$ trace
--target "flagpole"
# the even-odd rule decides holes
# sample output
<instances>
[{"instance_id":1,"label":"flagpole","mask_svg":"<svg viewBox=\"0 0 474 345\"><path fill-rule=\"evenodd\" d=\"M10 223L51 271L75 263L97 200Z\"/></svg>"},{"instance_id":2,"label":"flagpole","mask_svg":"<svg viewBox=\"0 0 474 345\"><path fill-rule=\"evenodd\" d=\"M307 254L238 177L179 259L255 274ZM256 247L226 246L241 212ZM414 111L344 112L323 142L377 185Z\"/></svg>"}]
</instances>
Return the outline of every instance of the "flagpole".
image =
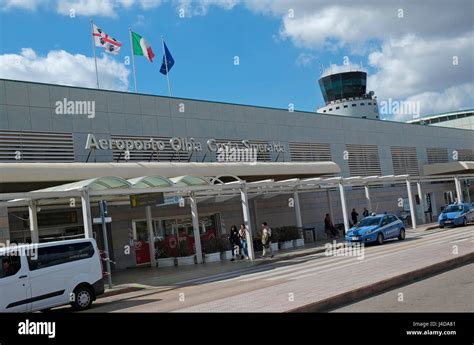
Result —
<instances>
[{"instance_id":1,"label":"flagpole","mask_svg":"<svg viewBox=\"0 0 474 345\"><path fill-rule=\"evenodd\" d=\"M137 93L137 89L136 74L135 65L134 56L133 45L132 32L130 27L129 26L130 39L131 47L132 57L133 73L134 79L134 83L135 93Z\"/></svg>"},{"instance_id":2,"label":"flagpole","mask_svg":"<svg viewBox=\"0 0 474 345\"><path fill-rule=\"evenodd\" d=\"M165 62L166 73L168 88L170 98L172 96L170 83L169 76L168 63L166 53L164 39L162 35L161 37L162 41L162 45Z\"/></svg>"},{"instance_id":3,"label":"flagpole","mask_svg":"<svg viewBox=\"0 0 474 345\"><path fill-rule=\"evenodd\" d=\"M98 90L100 88L99 83L98 71L96 55L95 42L94 35L93 22L91 18L90 20L91 26L92 40L93 52L95 64L96 76L97 86Z\"/></svg>"}]
</instances>

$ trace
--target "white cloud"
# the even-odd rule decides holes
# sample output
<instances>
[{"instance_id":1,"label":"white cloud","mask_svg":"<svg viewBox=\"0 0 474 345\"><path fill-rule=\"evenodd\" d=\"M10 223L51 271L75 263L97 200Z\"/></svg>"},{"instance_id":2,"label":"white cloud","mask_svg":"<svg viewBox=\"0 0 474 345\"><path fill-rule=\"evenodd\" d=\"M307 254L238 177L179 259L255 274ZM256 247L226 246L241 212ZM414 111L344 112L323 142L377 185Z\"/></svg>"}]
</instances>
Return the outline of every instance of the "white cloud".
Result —
<instances>
[{"instance_id":1,"label":"white cloud","mask_svg":"<svg viewBox=\"0 0 474 345\"><path fill-rule=\"evenodd\" d=\"M175 6L177 10L184 10L184 17L201 16L206 15L211 7L215 6L225 10L231 10L241 1L237 0L174 0Z\"/></svg>"},{"instance_id":2,"label":"white cloud","mask_svg":"<svg viewBox=\"0 0 474 345\"><path fill-rule=\"evenodd\" d=\"M424 1L397 0L393 1L366 0L362 1L344 0L333 1L327 0L314 0L310 1L300 0L244 0L245 6L256 13L261 13L281 18L282 24L280 35L290 39L298 46L309 48L321 48L327 45L333 45L338 48L346 46L356 51L362 52L360 48L362 44L367 44L373 39L383 40L405 36L408 33L413 32L422 37L451 37L472 30L472 14L473 4L471 0L458 0L455 4L441 0L431 0L429 7ZM400 19L401 9L403 15Z\"/></svg>"},{"instance_id":3,"label":"white cloud","mask_svg":"<svg viewBox=\"0 0 474 345\"><path fill-rule=\"evenodd\" d=\"M313 61L317 59L318 58L314 55L310 53L300 53L296 59L295 62L296 65L304 67L307 67L312 65Z\"/></svg>"},{"instance_id":4,"label":"white cloud","mask_svg":"<svg viewBox=\"0 0 474 345\"><path fill-rule=\"evenodd\" d=\"M32 48L23 48L20 54L8 54L0 55L0 78L31 81L74 86L78 86L96 88L96 80L94 59L80 54L73 55L63 50L57 50L51 51L45 56L39 56ZM119 63L104 55L102 58L98 58L99 79L101 88L105 89L126 91L128 88L128 79L129 71L124 65Z\"/></svg>"},{"instance_id":5,"label":"white cloud","mask_svg":"<svg viewBox=\"0 0 474 345\"><path fill-rule=\"evenodd\" d=\"M161 5L161 0L138 0L138 2L143 9L149 9L157 7Z\"/></svg>"},{"instance_id":6,"label":"white cloud","mask_svg":"<svg viewBox=\"0 0 474 345\"><path fill-rule=\"evenodd\" d=\"M425 92L411 96L403 100L405 102L409 102L412 104L419 104L421 115L429 115L451 111L454 111L464 109L472 109L474 105L472 99L474 92L474 82L467 83L447 88L447 89L441 92ZM405 121L414 119L413 114L409 113L405 113L401 113L393 116L392 120L401 121Z\"/></svg>"},{"instance_id":7,"label":"white cloud","mask_svg":"<svg viewBox=\"0 0 474 345\"><path fill-rule=\"evenodd\" d=\"M67 15L69 16L72 10L76 16L97 16L112 17L116 16L115 8L117 4L121 4L121 2L115 2L111 0L61 0L63 1L58 1L56 9L59 14Z\"/></svg>"},{"instance_id":8,"label":"white cloud","mask_svg":"<svg viewBox=\"0 0 474 345\"><path fill-rule=\"evenodd\" d=\"M135 6L137 6L144 10L146 10L157 7L161 5L161 0L62 0L57 2L57 6L56 9L59 14L69 15L71 9L74 9L76 15L81 16L92 16L115 17L117 16L117 12L123 10L127 10Z\"/></svg>"},{"instance_id":9,"label":"white cloud","mask_svg":"<svg viewBox=\"0 0 474 345\"><path fill-rule=\"evenodd\" d=\"M424 39L412 35L408 35L398 40L390 40L383 44L381 50L368 55L369 65L377 70L375 74L370 76L368 81L369 87L375 90L381 98L394 97L408 97L423 91L437 91L471 81L474 74L474 33L470 33L454 38ZM457 57L458 65L453 64L453 57Z\"/></svg>"},{"instance_id":10,"label":"white cloud","mask_svg":"<svg viewBox=\"0 0 474 345\"><path fill-rule=\"evenodd\" d=\"M46 1L42 0L1 0L0 3L0 9L4 10L8 10L16 8L27 10L34 11L43 3Z\"/></svg>"}]
</instances>

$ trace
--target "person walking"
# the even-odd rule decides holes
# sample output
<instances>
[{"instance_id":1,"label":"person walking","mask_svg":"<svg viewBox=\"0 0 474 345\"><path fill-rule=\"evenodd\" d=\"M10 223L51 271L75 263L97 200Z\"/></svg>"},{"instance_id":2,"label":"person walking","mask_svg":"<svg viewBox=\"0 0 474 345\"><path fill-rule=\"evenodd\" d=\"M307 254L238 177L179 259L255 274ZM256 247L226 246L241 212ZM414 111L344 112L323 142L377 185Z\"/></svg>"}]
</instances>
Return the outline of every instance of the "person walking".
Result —
<instances>
[{"instance_id":1,"label":"person walking","mask_svg":"<svg viewBox=\"0 0 474 345\"><path fill-rule=\"evenodd\" d=\"M244 259L244 254L246 259L249 259L247 245L247 230L244 224L242 224L240 225L239 236L241 247L241 259Z\"/></svg>"},{"instance_id":2,"label":"person walking","mask_svg":"<svg viewBox=\"0 0 474 345\"><path fill-rule=\"evenodd\" d=\"M338 237L337 234L337 232L334 226L331 218L329 214L327 213L324 220L325 232L328 236L333 237Z\"/></svg>"},{"instance_id":3,"label":"person walking","mask_svg":"<svg viewBox=\"0 0 474 345\"><path fill-rule=\"evenodd\" d=\"M369 216L369 212L366 207L364 207L363 214L362 214L364 218Z\"/></svg>"},{"instance_id":4,"label":"person walking","mask_svg":"<svg viewBox=\"0 0 474 345\"><path fill-rule=\"evenodd\" d=\"M355 226L356 225L358 221L358 217L359 215L356 211L354 207L351 213L351 215L353 226Z\"/></svg>"},{"instance_id":5,"label":"person walking","mask_svg":"<svg viewBox=\"0 0 474 345\"><path fill-rule=\"evenodd\" d=\"M229 261L235 261L235 255L240 256L241 254L241 246L240 242L239 231L235 225L233 225L230 232L229 239L231 245L232 255L232 259ZM238 247L238 251L237 253L237 249Z\"/></svg>"},{"instance_id":6,"label":"person walking","mask_svg":"<svg viewBox=\"0 0 474 345\"><path fill-rule=\"evenodd\" d=\"M270 253L270 257L273 258L273 251L271 245L271 239L272 231L270 227L268 226L267 222L263 222L262 225L262 245L263 249L262 258L266 258L266 252L269 248Z\"/></svg>"}]
</instances>

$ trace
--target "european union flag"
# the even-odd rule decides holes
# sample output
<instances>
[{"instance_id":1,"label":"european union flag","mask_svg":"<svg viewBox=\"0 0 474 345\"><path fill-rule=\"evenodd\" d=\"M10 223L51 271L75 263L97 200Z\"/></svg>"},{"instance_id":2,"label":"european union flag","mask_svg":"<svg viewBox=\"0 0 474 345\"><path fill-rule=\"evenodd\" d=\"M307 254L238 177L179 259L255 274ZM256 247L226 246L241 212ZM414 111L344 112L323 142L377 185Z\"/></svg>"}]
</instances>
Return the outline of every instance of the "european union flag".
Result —
<instances>
[{"instance_id":1,"label":"european union flag","mask_svg":"<svg viewBox=\"0 0 474 345\"><path fill-rule=\"evenodd\" d=\"M167 74L171 69L174 65L175 62L172 56L167 47L165 42L163 40L164 50L163 59L162 64L160 69L160 73L167 75Z\"/></svg>"}]
</instances>

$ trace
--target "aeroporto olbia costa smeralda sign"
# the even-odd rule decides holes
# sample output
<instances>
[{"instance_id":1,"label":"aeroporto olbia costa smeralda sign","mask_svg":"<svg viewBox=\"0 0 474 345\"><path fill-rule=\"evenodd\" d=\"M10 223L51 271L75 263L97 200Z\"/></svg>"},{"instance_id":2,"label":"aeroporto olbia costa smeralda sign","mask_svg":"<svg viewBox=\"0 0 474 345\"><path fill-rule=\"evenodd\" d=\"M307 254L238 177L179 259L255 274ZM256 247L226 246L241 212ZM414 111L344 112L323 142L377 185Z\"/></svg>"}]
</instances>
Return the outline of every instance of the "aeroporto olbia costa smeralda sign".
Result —
<instances>
[{"instance_id":1,"label":"aeroporto olbia costa smeralda sign","mask_svg":"<svg viewBox=\"0 0 474 345\"><path fill-rule=\"evenodd\" d=\"M227 142L223 143L219 142L215 139L208 139L206 144L209 151L218 153L218 160L223 161L230 160L230 155L238 153L243 154L248 153L246 157L251 159L254 155L255 160L258 153L272 152L281 153L285 153L285 146L279 142L274 142L267 144L258 144L250 143L249 140L242 140L238 143L232 142ZM138 139L97 139L94 134L88 134L85 148L88 150L118 150L126 152L135 151L162 151L166 149L166 142L161 140L156 140L152 138L144 140ZM179 137L171 137L168 142L172 150L176 152L203 152L203 146L201 142L197 141L193 138Z\"/></svg>"}]
</instances>

